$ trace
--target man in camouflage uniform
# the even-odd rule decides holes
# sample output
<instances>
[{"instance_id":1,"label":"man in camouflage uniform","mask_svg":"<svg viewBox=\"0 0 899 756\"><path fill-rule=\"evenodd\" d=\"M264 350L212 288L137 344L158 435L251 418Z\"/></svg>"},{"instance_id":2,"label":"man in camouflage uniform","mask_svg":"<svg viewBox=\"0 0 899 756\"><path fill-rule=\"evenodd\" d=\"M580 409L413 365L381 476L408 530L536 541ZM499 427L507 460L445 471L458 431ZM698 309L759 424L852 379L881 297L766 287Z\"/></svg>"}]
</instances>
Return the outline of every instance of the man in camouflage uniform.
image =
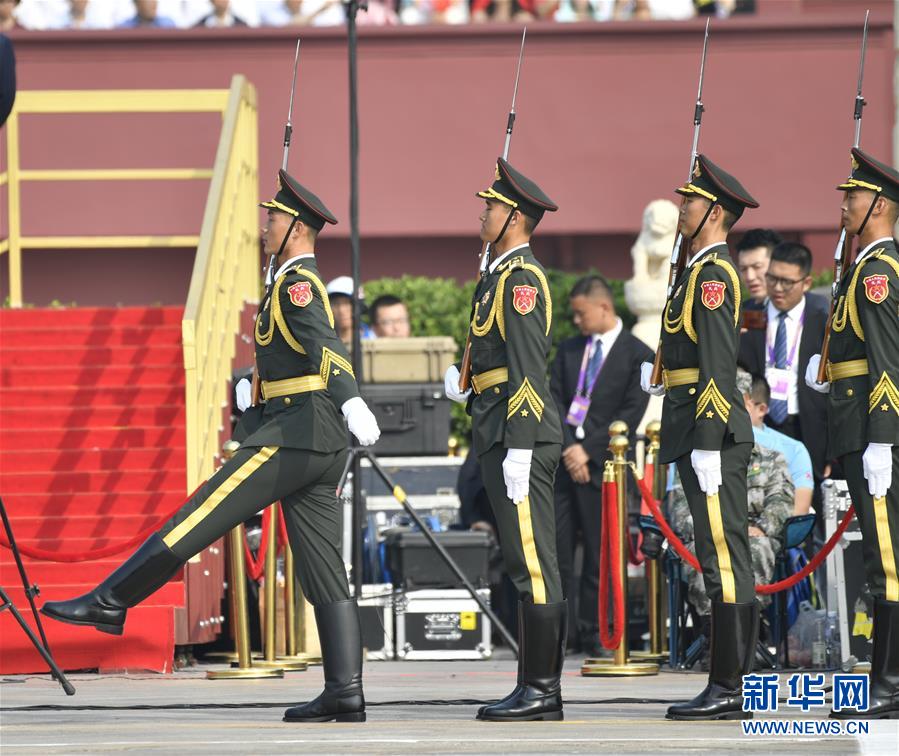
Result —
<instances>
[{"instance_id":1,"label":"man in camouflage uniform","mask_svg":"<svg viewBox=\"0 0 899 756\"><path fill-rule=\"evenodd\" d=\"M335 493L347 456L347 426L363 446L373 444L380 434L374 417L360 397L347 352L337 336L326 290L317 270L313 247L322 226L338 222L320 200L282 169L275 198L261 204L269 212L262 238L267 252L276 256L279 267L268 285L256 318L255 348L262 403L247 409L235 434L241 448L187 502L122 565L90 593L72 600L46 602L41 611L54 619L121 635L128 609L146 599L168 581L191 558L240 523L277 500L281 501L290 543L296 555L296 569L303 591L315 608L325 675L325 691L312 702L286 710L284 721L310 722L331 721L360 722L366 719L362 685L362 644L357 605L350 597L345 568L340 549L341 512ZM237 385L238 403L248 405L249 387Z\"/></svg>"},{"instance_id":2,"label":"man in camouflage uniform","mask_svg":"<svg viewBox=\"0 0 899 756\"><path fill-rule=\"evenodd\" d=\"M567 629L567 604L563 597L557 558L553 488L562 440L560 418L548 388L547 365L551 344L552 302L545 272L530 248L530 236L545 212L558 210L556 204L532 181L500 157L492 186L477 194L487 202L481 217L481 240L492 245L496 255L475 290L471 314L472 391L460 392L458 366L451 366L444 379L448 398L466 403L472 418L473 447L479 458L483 481L495 514L506 569L519 594L519 658L518 685L505 699L480 709L478 719L497 721L555 720L563 719L560 680Z\"/></svg>"},{"instance_id":3,"label":"man in camouflage uniform","mask_svg":"<svg viewBox=\"0 0 899 756\"><path fill-rule=\"evenodd\" d=\"M749 541L751 560L756 585L769 584L773 579L776 555L781 549L784 523L792 515L794 488L783 453L754 444L752 451L747 476L747 491L749 522ZM668 503L669 522L691 552L695 553L693 521L681 482L677 478ZM711 602L706 592L702 575L690 565L684 562L684 573L688 583L688 597L700 616L708 616L711 612ZM770 602L770 595L765 595L760 599L763 605Z\"/></svg>"},{"instance_id":4,"label":"man in camouflage uniform","mask_svg":"<svg viewBox=\"0 0 899 756\"><path fill-rule=\"evenodd\" d=\"M805 382L812 388L828 395L829 454L840 460L863 535L863 552L871 594L875 598L869 708L866 712L845 708L830 715L836 719L899 718L899 482L899 254L893 235L899 212L899 172L857 148L852 149L852 176L837 188L843 192L842 223L849 236L858 236L859 254L842 276L830 325L830 344L825 383L816 383L820 354L810 360Z\"/></svg>"},{"instance_id":5,"label":"man in camouflage uniform","mask_svg":"<svg viewBox=\"0 0 899 756\"><path fill-rule=\"evenodd\" d=\"M725 242L730 231L745 209L759 206L738 180L703 155L698 155L690 181L676 190L683 197L678 228L689 245L687 266L676 282L664 313L660 349L664 369L662 385L651 385L652 365L644 362L640 383L647 392L664 396L659 460L664 463L676 463L693 518L697 556L702 567L705 586L712 603L710 672L707 687L691 701L669 707L666 716L673 720L742 719L752 715L742 711L742 675L751 670L758 632L759 606L755 599L747 522L746 471L754 440L750 420L735 382L741 293L739 278Z\"/></svg>"}]
</instances>

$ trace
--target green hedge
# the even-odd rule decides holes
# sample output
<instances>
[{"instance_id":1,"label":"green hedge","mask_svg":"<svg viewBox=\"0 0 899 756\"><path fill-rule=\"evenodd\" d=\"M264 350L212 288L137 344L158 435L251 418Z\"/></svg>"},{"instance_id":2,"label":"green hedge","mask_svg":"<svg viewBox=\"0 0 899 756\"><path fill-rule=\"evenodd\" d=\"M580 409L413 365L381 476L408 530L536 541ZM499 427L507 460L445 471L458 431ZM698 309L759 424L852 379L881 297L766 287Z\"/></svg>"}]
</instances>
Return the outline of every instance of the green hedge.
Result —
<instances>
[{"instance_id":1,"label":"green hedge","mask_svg":"<svg viewBox=\"0 0 899 756\"><path fill-rule=\"evenodd\" d=\"M452 279L405 275L399 278L379 278L364 283L366 301L371 302L383 294L391 294L403 300L407 305L410 315L412 334L416 336L450 336L456 340L460 357L465 343L468 327L468 317L475 284L474 280L461 284ZM568 295L575 282L585 274L599 272L594 270L578 273L548 270L547 275L553 301L553 346L550 361L554 356L558 342L577 334L568 309ZM626 327L630 328L636 319L625 306L622 281L609 280L615 298L616 308ZM461 405L453 404L453 434L460 440L467 439L470 432L470 420Z\"/></svg>"}]
</instances>

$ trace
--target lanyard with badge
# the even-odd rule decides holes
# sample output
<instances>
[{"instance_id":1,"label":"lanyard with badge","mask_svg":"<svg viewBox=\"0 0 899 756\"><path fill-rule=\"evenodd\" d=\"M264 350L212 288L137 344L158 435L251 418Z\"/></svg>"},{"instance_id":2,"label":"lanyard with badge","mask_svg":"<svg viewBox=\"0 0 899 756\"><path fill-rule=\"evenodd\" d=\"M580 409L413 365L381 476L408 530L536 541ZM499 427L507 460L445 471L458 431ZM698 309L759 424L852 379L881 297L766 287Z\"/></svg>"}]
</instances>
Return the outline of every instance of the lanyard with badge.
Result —
<instances>
[{"instance_id":1,"label":"lanyard with badge","mask_svg":"<svg viewBox=\"0 0 899 756\"><path fill-rule=\"evenodd\" d=\"M766 376L770 389L771 400L788 401L792 391L793 385L796 381L796 376L792 368L803 328L806 313L804 309L794 336L793 344L786 359L786 366L782 368L776 368L775 346L766 338L767 356ZM775 329L775 341L776 339L776 327Z\"/></svg>"},{"instance_id":2,"label":"lanyard with badge","mask_svg":"<svg viewBox=\"0 0 899 756\"><path fill-rule=\"evenodd\" d=\"M575 426L575 437L579 440L583 440L585 436L583 425L590 406L592 393L601 370L597 370L585 392L587 368L593 347L600 348L601 341L590 341L585 348L580 369L576 392L573 398L566 417L566 422L570 425Z\"/></svg>"}]
</instances>

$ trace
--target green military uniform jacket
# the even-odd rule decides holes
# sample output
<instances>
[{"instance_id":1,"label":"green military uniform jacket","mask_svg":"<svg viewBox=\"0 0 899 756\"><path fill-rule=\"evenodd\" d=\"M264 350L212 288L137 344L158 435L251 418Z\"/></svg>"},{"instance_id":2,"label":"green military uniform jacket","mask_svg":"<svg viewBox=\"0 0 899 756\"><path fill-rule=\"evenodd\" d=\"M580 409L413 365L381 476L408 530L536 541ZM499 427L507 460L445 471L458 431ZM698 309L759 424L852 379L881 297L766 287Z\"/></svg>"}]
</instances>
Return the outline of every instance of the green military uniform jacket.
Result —
<instances>
[{"instance_id":1,"label":"green military uniform jacket","mask_svg":"<svg viewBox=\"0 0 899 756\"><path fill-rule=\"evenodd\" d=\"M830 455L836 457L862 450L871 442L899 445L899 254L894 239L877 243L863 259L849 268L841 283L833 319L829 353L831 386L828 398Z\"/></svg>"},{"instance_id":2,"label":"green military uniform jacket","mask_svg":"<svg viewBox=\"0 0 899 756\"><path fill-rule=\"evenodd\" d=\"M509 448L533 449L537 443L561 443L562 437L560 420L549 390L546 366L551 345L552 301L545 273L528 246L515 251L482 279L476 288L471 311L471 353L474 391L468 405L472 420L474 450L481 456L497 443ZM480 376L492 375L501 379L503 369L507 369L507 379L479 390Z\"/></svg>"},{"instance_id":3,"label":"green military uniform jacket","mask_svg":"<svg viewBox=\"0 0 899 756\"><path fill-rule=\"evenodd\" d=\"M695 449L720 450L728 433L735 443L753 443L752 427L742 397L736 386L736 360L739 338L740 282L726 245L722 243L708 250L683 272L676 283L673 297L665 309L661 345L667 390L663 406L660 458L663 463L671 462Z\"/></svg>"},{"instance_id":4,"label":"green military uniform jacket","mask_svg":"<svg viewBox=\"0 0 899 756\"><path fill-rule=\"evenodd\" d=\"M278 277L266 293L260 306L255 325L256 366L263 386L263 403L246 411L234 436L246 446L275 446L314 450L323 453L340 451L348 446L347 430L339 410L345 401L359 395L348 353L334 331L334 320L325 286L319 275L314 257L301 258ZM317 386L317 390L289 392L283 395L265 396L268 383L300 378L304 384ZM279 395L286 385L280 384Z\"/></svg>"}]
</instances>

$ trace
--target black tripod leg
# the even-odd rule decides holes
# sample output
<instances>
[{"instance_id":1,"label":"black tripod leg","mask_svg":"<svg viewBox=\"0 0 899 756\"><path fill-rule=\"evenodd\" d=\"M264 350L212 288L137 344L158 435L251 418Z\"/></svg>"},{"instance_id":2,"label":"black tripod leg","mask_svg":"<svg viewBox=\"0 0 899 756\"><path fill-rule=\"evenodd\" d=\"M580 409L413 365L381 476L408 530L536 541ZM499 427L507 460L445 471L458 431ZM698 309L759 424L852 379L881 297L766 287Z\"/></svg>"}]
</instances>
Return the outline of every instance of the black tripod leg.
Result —
<instances>
[{"instance_id":1,"label":"black tripod leg","mask_svg":"<svg viewBox=\"0 0 899 756\"><path fill-rule=\"evenodd\" d=\"M382 468L373 454L367 451L361 451L369 460L373 468L406 511L444 562L461 582L486 615L495 625L514 653L518 656L518 646L512 635L471 583L463 573L446 549L437 541L433 534L409 502L403 489L396 485Z\"/></svg>"},{"instance_id":2,"label":"black tripod leg","mask_svg":"<svg viewBox=\"0 0 899 756\"><path fill-rule=\"evenodd\" d=\"M0 586L0 597L3 603L0 606L0 612L5 609L9 609L23 630L27 635L36 649L41 655L50 669L53 675L60 683L66 694L71 696L75 694L75 688L68 680L59 668L46 648L43 646L38 638L24 620L19 611L9 598L4 589Z\"/></svg>"}]
</instances>

